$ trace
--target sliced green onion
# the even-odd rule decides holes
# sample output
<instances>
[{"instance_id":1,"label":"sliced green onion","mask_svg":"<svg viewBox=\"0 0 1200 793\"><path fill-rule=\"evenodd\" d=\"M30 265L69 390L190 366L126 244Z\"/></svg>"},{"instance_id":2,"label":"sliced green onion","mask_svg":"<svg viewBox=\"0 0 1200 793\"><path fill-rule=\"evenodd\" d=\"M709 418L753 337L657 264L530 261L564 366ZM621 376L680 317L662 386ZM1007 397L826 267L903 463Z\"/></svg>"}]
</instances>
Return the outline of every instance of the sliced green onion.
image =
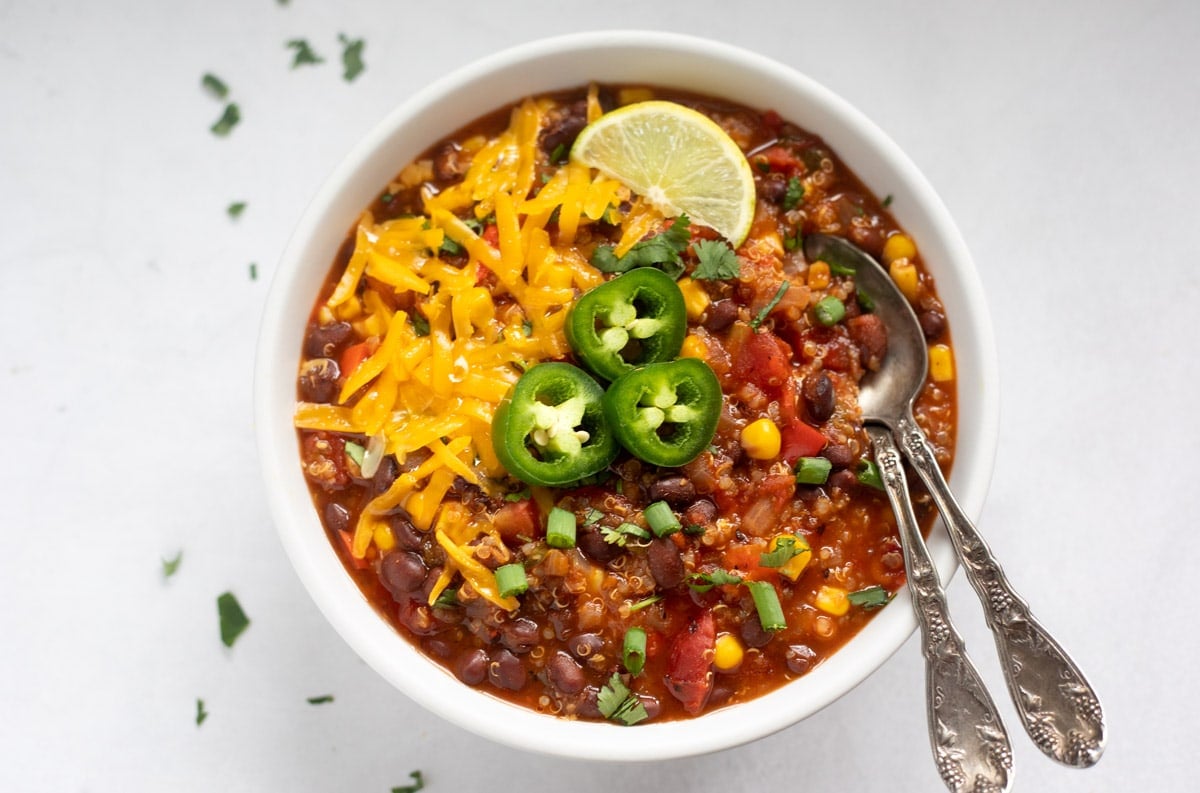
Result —
<instances>
[{"instance_id":1,"label":"sliced green onion","mask_svg":"<svg viewBox=\"0 0 1200 793\"><path fill-rule=\"evenodd\" d=\"M623 663L626 669L634 676L639 675L644 667L646 656L646 645L647 637L643 628L634 626L628 629L625 634L623 645Z\"/></svg>"},{"instance_id":2,"label":"sliced green onion","mask_svg":"<svg viewBox=\"0 0 1200 793\"><path fill-rule=\"evenodd\" d=\"M774 631L786 628L786 622L778 596L772 583L764 581L750 581L745 583L749 589L755 605L761 626L767 631Z\"/></svg>"},{"instance_id":3,"label":"sliced green onion","mask_svg":"<svg viewBox=\"0 0 1200 793\"><path fill-rule=\"evenodd\" d=\"M558 507L554 507L548 516L546 536L546 542L550 547L562 549L573 548L576 543L576 517L574 513Z\"/></svg>"},{"instance_id":4,"label":"sliced green onion","mask_svg":"<svg viewBox=\"0 0 1200 793\"><path fill-rule=\"evenodd\" d=\"M817 321L823 326L830 327L841 321L845 315L845 307L843 302L837 297L830 295L820 300L814 307L814 315Z\"/></svg>"},{"instance_id":5,"label":"sliced green onion","mask_svg":"<svg viewBox=\"0 0 1200 793\"><path fill-rule=\"evenodd\" d=\"M891 598L890 593L881 586L876 585L847 594L847 599L850 604L867 609L877 608L887 604Z\"/></svg>"},{"instance_id":6,"label":"sliced green onion","mask_svg":"<svg viewBox=\"0 0 1200 793\"><path fill-rule=\"evenodd\" d=\"M885 489L879 469L875 462L870 460L861 460L858 464L856 470L856 474L858 482L864 485L869 486L882 491Z\"/></svg>"},{"instance_id":7,"label":"sliced green onion","mask_svg":"<svg viewBox=\"0 0 1200 793\"><path fill-rule=\"evenodd\" d=\"M856 289L856 298L858 303L863 310L869 313L875 312L875 302L871 295L860 287Z\"/></svg>"},{"instance_id":8,"label":"sliced green onion","mask_svg":"<svg viewBox=\"0 0 1200 793\"><path fill-rule=\"evenodd\" d=\"M350 441L346 441L344 445L344 449L347 456L352 460L361 468L366 449L357 443Z\"/></svg>"},{"instance_id":9,"label":"sliced green onion","mask_svg":"<svg viewBox=\"0 0 1200 793\"><path fill-rule=\"evenodd\" d=\"M528 582L523 565L519 563L510 563L497 568L494 572L500 597L508 597L524 593L528 587Z\"/></svg>"},{"instance_id":10,"label":"sliced green onion","mask_svg":"<svg viewBox=\"0 0 1200 793\"><path fill-rule=\"evenodd\" d=\"M681 524L669 506L665 501L658 501L647 506L644 512L645 518L651 529L657 537L663 537L681 529Z\"/></svg>"},{"instance_id":11,"label":"sliced green onion","mask_svg":"<svg viewBox=\"0 0 1200 793\"><path fill-rule=\"evenodd\" d=\"M825 484L831 471L832 465L828 459L821 457L800 457L796 463L795 470L797 484L818 485Z\"/></svg>"},{"instance_id":12,"label":"sliced green onion","mask_svg":"<svg viewBox=\"0 0 1200 793\"><path fill-rule=\"evenodd\" d=\"M776 546L773 550L760 554L759 566L773 568L781 567L794 557L809 549L804 545L800 545L795 536L781 536L776 541Z\"/></svg>"}]
</instances>

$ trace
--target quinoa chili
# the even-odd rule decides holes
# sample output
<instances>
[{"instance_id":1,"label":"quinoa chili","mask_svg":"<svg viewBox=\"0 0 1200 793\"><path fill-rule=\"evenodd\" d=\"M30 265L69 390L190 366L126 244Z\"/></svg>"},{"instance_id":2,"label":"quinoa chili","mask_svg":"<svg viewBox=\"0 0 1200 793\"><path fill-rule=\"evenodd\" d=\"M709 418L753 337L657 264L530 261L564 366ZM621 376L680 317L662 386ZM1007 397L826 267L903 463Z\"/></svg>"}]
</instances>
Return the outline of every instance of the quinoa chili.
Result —
<instances>
[{"instance_id":1,"label":"quinoa chili","mask_svg":"<svg viewBox=\"0 0 1200 793\"><path fill-rule=\"evenodd\" d=\"M316 302L303 345L295 420L303 469L328 536L365 595L397 630L462 682L546 714L629 723L690 717L770 692L829 658L905 583L904 562L888 502L875 486L857 398L859 382L887 355L887 332L845 270L803 258L802 235L819 232L843 236L882 260L913 304L938 363L914 409L945 470L952 463L957 425L952 352L945 314L914 242L823 140L767 111L675 91L626 86L591 86L527 99L493 113L431 147L387 184L348 237ZM665 218L622 185L568 160L571 143L586 124L611 108L650 97L686 104L716 121L746 154L754 176L757 212L748 238L733 252L712 230L682 218ZM616 274L612 266L640 245L666 250L661 261L635 253L655 274ZM920 498L916 509L927 531L934 511ZM573 307L600 304L572 326Z\"/></svg>"}]
</instances>

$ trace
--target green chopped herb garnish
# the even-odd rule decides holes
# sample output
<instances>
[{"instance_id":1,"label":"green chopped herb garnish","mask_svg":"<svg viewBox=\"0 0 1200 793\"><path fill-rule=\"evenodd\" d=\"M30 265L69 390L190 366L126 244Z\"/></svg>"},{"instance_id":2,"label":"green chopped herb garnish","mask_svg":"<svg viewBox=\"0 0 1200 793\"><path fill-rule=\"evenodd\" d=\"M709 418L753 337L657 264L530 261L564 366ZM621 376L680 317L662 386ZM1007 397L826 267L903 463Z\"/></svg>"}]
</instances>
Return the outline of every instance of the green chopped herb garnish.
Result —
<instances>
[{"instance_id":1,"label":"green chopped herb garnish","mask_svg":"<svg viewBox=\"0 0 1200 793\"><path fill-rule=\"evenodd\" d=\"M364 447L357 443L350 441L346 441L344 447L346 455L352 460L361 468L366 451Z\"/></svg>"},{"instance_id":2,"label":"green chopped herb garnish","mask_svg":"<svg viewBox=\"0 0 1200 793\"><path fill-rule=\"evenodd\" d=\"M169 578L176 574L181 563L183 553L181 549L172 559L162 559L162 574L164 579Z\"/></svg>"},{"instance_id":3,"label":"green chopped herb garnish","mask_svg":"<svg viewBox=\"0 0 1200 793\"><path fill-rule=\"evenodd\" d=\"M217 599L221 641L227 647L232 647L234 643L250 624L250 622L235 596L230 592L224 592Z\"/></svg>"},{"instance_id":4,"label":"green chopped herb garnish","mask_svg":"<svg viewBox=\"0 0 1200 793\"><path fill-rule=\"evenodd\" d=\"M660 595L655 595L641 600L631 604L629 610L630 614L646 608L662 600L664 596Z\"/></svg>"},{"instance_id":5,"label":"green chopped herb garnish","mask_svg":"<svg viewBox=\"0 0 1200 793\"><path fill-rule=\"evenodd\" d=\"M779 303L790 287L790 281L785 280L781 284L774 296L755 317L749 324L752 328L757 329L766 319L769 314Z\"/></svg>"},{"instance_id":6,"label":"green chopped herb garnish","mask_svg":"<svg viewBox=\"0 0 1200 793\"><path fill-rule=\"evenodd\" d=\"M682 530L685 535L694 536L702 535L706 532L706 527L702 525L693 523L685 525Z\"/></svg>"},{"instance_id":7,"label":"green chopped herb garnish","mask_svg":"<svg viewBox=\"0 0 1200 793\"><path fill-rule=\"evenodd\" d=\"M607 684L600 689L597 699L597 705L602 715L611 720L627 726L635 724L648 718L648 714L640 699L626 686L618 673L614 672Z\"/></svg>"},{"instance_id":8,"label":"green chopped herb garnish","mask_svg":"<svg viewBox=\"0 0 1200 793\"><path fill-rule=\"evenodd\" d=\"M413 784L391 788L390 793L416 793L424 788L424 782L422 772L418 770L410 772L410 776L413 780Z\"/></svg>"},{"instance_id":9,"label":"green chopped herb garnish","mask_svg":"<svg viewBox=\"0 0 1200 793\"><path fill-rule=\"evenodd\" d=\"M196 701L196 709L195 722L198 727L207 719L208 715L203 699L197 698Z\"/></svg>"},{"instance_id":10,"label":"green chopped herb garnish","mask_svg":"<svg viewBox=\"0 0 1200 793\"><path fill-rule=\"evenodd\" d=\"M813 308L813 314L818 323L826 327L831 327L839 323L845 316L845 305L840 299L833 295L828 295L819 301Z\"/></svg>"},{"instance_id":11,"label":"green chopped herb garnish","mask_svg":"<svg viewBox=\"0 0 1200 793\"><path fill-rule=\"evenodd\" d=\"M836 258L827 258L823 260L829 265L831 274L842 276L852 276L856 275L856 270L853 266L837 261Z\"/></svg>"},{"instance_id":12,"label":"green chopped herb garnish","mask_svg":"<svg viewBox=\"0 0 1200 793\"><path fill-rule=\"evenodd\" d=\"M445 236L439 250L451 256L456 256L462 254L465 248L448 236Z\"/></svg>"},{"instance_id":13,"label":"green chopped herb garnish","mask_svg":"<svg viewBox=\"0 0 1200 793\"><path fill-rule=\"evenodd\" d=\"M692 274L693 279L706 280L719 280L737 278L740 274L740 262L732 248L724 241L703 240L696 243L694 249L698 258L698 263Z\"/></svg>"},{"instance_id":14,"label":"green chopped herb garnish","mask_svg":"<svg viewBox=\"0 0 1200 793\"><path fill-rule=\"evenodd\" d=\"M788 181L782 204L782 208L786 211L793 209L798 205L803 198L805 191L804 185L798 177L793 176Z\"/></svg>"},{"instance_id":15,"label":"green chopped herb garnish","mask_svg":"<svg viewBox=\"0 0 1200 793\"><path fill-rule=\"evenodd\" d=\"M257 271L257 263L251 262L248 267L249 278L253 281L257 279L258 272Z\"/></svg>"},{"instance_id":16,"label":"green chopped herb garnish","mask_svg":"<svg viewBox=\"0 0 1200 793\"><path fill-rule=\"evenodd\" d=\"M864 459L859 462L856 469L856 475L857 479L861 484L869 486L881 491L885 489L879 469L874 461Z\"/></svg>"},{"instance_id":17,"label":"green chopped herb garnish","mask_svg":"<svg viewBox=\"0 0 1200 793\"><path fill-rule=\"evenodd\" d=\"M552 163L560 164L566 162L567 149L565 143L559 143L551 153L549 158Z\"/></svg>"},{"instance_id":18,"label":"green chopped herb garnish","mask_svg":"<svg viewBox=\"0 0 1200 793\"><path fill-rule=\"evenodd\" d=\"M875 302L872 296L860 286L858 286L855 293L857 302L863 310L869 313L874 312L875 308Z\"/></svg>"},{"instance_id":19,"label":"green chopped herb garnish","mask_svg":"<svg viewBox=\"0 0 1200 793\"><path fill-rule=\"evenodd\" d=\"M847 594L847 599L852 605L859 606L866 609L872 609L880 607L887 604L891 598L891 594L881 586L876 585L853 592Z\"/></svg>"},{"instance_id":20,"label":"green chopped herb garnish","mask_svg":"<svg viewBox=\"0 0 1200 793\"><path fill-rule=\"evenodd\" d=\"M314 705L326 704L334 702L334 695L321 695L307 698L307 704Z\"/></svg>"},{"instance_id":21,"label":"green chopped herb garnish","mask_svg":"<svg viewBox=\"0 0 1200 793\"><path fill-rule=\"evenodd\" d=\"M226 211L229 217L235 219L241 216L247 205L245 202L234 202L229 204Z\"/></svg>"},{"instance_id":22,"label":"green chopped herb garnish","mask_svg":"<svg viewBox=\"0 0 1200 793\"><path fill-rule=\"evenodd\" d=\"M889 193L885 197L882 202L882 207L887 209L891 205L894 199L893 195Z\"/></svg>"},{"instance_id":23,"label":"green chopped herb garnish","mask_svg":"<svg viewBox=\"0 0 1200 793\"><path fill-rule=\"evenodd\" d=\"M430 325L428 319L415 311L409 314L410 323L412 324L415 335L419 337L424 337L430 335Z\"/></svg>"},{"instance_id":24,"label":"green chopped herb garnish","mask_svg":"<svg viewBox=\"0 0 1200 793\"><path fill-rule=\"evenodd\" d=\"M455 608L461 605L457 597L458 591L455 589L447 588L441 592L432 605L436 608Z\"/></svg>"},{"instance_id":25,"label":"green chopped herb garnish","mask_svg":"<svg viewBox=\"0 0 1200 793\"><path fill-rule=\"evenodd\" d=\"M312 48L310 44L304 39L294 39L287 41L285 47L295 50L291 68L294 69L302 65L309 64L318 64L324 61Z\"/></svg>"},{"instance_id":26,"label":"green chopped herb garnish","mask_svg":"<svg viewBox=\"0 0 1200 793\"><path fill-rule=\"evenodd\" d=\"M799 545L796 536L782 536L777 539L773 550L760 554L759 566L770 568L778 568L783 566L791 559L805 552L809 548Z\"/></svg>"},{"instance_id":27,"label":"green chopped herb garnish","mask_svg":"<svg viewBox=\"0 0 1200 793\"><path fill-rule=\"evenodd\" d=\"M802 246L802 234L799 228L797 228L794 236L785 237L783 241L785 250L791 252Z\"/></svg>"},{"instance_id":28,"label":"green chopped herb garnish","mask_svg":"<svg viewBox=\"0 0 1200 793\"><path fill-rule=\"evenodd\" d=\"M719 569L706 573L693 573L688 576L687 583L690 588L699 593L709 592L714 586L743 584L744 578L724 570Z\"/></svg>"},{"instance_id":29,"label":"green chopped herb garnish","mask_svg":"<svg viewBox=\"0 0 1200 793\"><path fill-rule=\"evenodd\" d=\"M351 82L359 76L365 69L362 55L365 45L364 39L351 39L343 34L339 34L339 41L343 44L342 60L344 69L343 74L344 81Z\"/></svg>"},{"instance_id":30,"label":"green chopped herb garnish","mask_svg":"<svg viewBox=\"0 0 1200 793\"><path fill-rule=\"evenodd\" d=\"M505 502L516 502L525 500L531 497L531 490L527 487L522 490L516 492L505 494Z\"/></svg>"},{"instance_id":31,"label":"green chopped herb garnish","mask_svg":"<svg viewBox=\"0 0 1200 793\"><path fill-rule=\"evenodd\" d=\"M221 116L210 128L211 132L216 135L222 137L226 137L240 121L240 113L239 106L235 103L231 103L227 103Z\"/></svg>"},{"instance_id":32,"label":"green chopped herb garnish","mask_svg":"<svg viewBox=\"0 0 1200 793\"><path fill-rule=\"evenodd\" d=\"M625 547L629 538L633 537L637 539L649 539L651 535L647 530L628 522L624 522L615 528L607 527L601 527L601 536L607 543L616 545L620 547Z\"/></svg>"},{"instance_id":33,"label":"green chopped herb garnish","mask_svg":"<svg viewBox=\"0 0 1200 793\"><path fill-rule=\"evenodd\" d=\"M604 513L597 509L593 508L589 508L585 515L584 524L588 526L593 525L604 517Z\"/></svg>"},{"instance_id":34,"label":"green chopped herb garnish","mask_svg":"<svg viewBox=\"0 0 1200 793\"><path fill-rule=\"evenodd\" d=\"M763 173L769 173L771 170L771 166L769 162L765 159L758 159L754 162L759 171Z\"/></svg>"},{"instance_id":35,"label":"green chopped herb garnish","mask_svg":"<svg viewBox=\"0 0 1200 793\"><path fill-rule=\"evenodd\" d=\"M211 73L205 73L202 77L201 83L204 89L214 97L219 100L223 100L229 95L229 90L226 84L222 80Z\"/></svg>"},{"instance_id":36,"label":"green chopped herb garnish","mask_svg":"<svg viewBox=\"0 0 1200 793\"><path fill-rule=\"evenodd\" d=\"M533 333L533 326L532 322L528 320L524 320L522 323L522 327L525 337L531 337Z\"/></svg>"},{"instance_id":37,"label":"green chopped herb garnish","mask_svg":"<svg viewBox=\"0 0 1200 793\"><path fill-rule=\"evenodd\" d=\"M394 195L390 193L384 192L380 197L381 203L385 204L390 204L393 199L394 201Z\"/></svg>"},{"instance_id":38,"label":"green chopped herb garnish","mask_svg":"<svg viewBox=\"0 0 1200 793\"><path fill-rule=\"evenodd\" d=\"M614 246L599 246L594 250L591 260L592 265L605 273L621 273L640 266L655 266L674 278L679 278L685 270L681 256L690 243L690 221L686 215L680 215L670 227L657 235L634 244L626 254L618 258L614 252Z\"/></svg>"}]
</instances>

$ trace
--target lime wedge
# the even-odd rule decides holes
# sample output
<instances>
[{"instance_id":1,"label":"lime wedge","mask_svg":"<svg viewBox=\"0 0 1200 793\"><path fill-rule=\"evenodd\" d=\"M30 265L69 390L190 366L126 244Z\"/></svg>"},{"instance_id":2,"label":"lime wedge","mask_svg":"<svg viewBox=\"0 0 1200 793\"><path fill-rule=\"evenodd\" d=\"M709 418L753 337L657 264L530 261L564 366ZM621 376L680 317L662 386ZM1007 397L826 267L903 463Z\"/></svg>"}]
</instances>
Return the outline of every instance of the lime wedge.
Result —
<instances>
[{"instance_id":1,"label":"lime wedge","mask_svg":"<svg viewBox=\"0 0 1200 793\"><path fill-rule=\"evenodd\" d=\"M736 247L747 237L755 214L755 186L746 155L720 126L699 112L672 102L655 100L631 104L605 114L582 130L571 151L571 160L596 169L607 176L620 181L669 218L687 214L691 220L714 229Z\"/></svg>"}]
</instances>

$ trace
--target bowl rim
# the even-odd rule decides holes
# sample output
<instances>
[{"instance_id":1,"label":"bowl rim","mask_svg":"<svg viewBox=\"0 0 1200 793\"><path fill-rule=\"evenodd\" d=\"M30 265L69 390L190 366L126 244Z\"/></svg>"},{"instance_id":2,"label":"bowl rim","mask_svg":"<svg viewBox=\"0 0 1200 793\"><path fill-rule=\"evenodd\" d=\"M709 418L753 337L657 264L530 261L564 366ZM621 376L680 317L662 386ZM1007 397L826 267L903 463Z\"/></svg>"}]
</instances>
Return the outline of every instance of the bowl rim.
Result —
<instances>
[{"instance_id":1,"label":"bowl rim","mask_svg":"<svg viewBox=\"0 0 1200 793\"><path fill-rule=\"evenodd\" d=\"M448 99L481 92L481 87L535 73L538 65L588 55L592 60L637 54L644 60L625 69L656 70L656 78L627 81L679 86L677 64L710 66L703 80L726 88L700 92L734 98L746 73L772 85L786 86L791 101L818 108L825 123L816 127L781 111L784 116L821 135L877 195L880 187L863 177L858 165L866 159L893 173L905 199L890 207L900 224L917 238L950 316L956 351L964 338L973 355L958 362L960 378L976 386L965 403L960 385L958 447L951 483L967 515L979 517L995 460L999 418L997 358L991 323L981 283L963 239L940 198L906 154L880 128L847 101L799 71L757 53L719 41L681 34L631 30L602 30L534 40L487 55L440 78L395 107L350 152L323 183L301 217L272 278L261 321L255 359L254 410L257 447L270 512L282 545L303 585L331 625L367 664L412 700L458 726L502 744L544 754L587 760L645 761L682 757L733 747L778 731L814 714L858 685L895 653L917 626L906 589L829 660L806 675L762 697L687 720L642 724L631 730L613 724L566 720L528 710L463 684L398 634L367 601L335 553L321 528L298 463L296 433L290 422L303 323L316 297L312 274L323 280L333 256L322 259L309 251L326 247L331 234L340 242L379 187L425 147L482 114L472 105L461 122L441 124L414 152L395 145L398 138L414 136L427 112L457 110ZM953 549L939 521L928 541L942 582L947 583L957 567ZM552 88L534 87L484 104L483 112ZM564 78L560 88L588 82ZM333 231L332 218L349 218ZM399 163L390 171L378 169L393 160ZM963 307L962 314L949 311L950 303ZM592 79L620 82L597 73ZM297 333L296 314L304 316Z\"/></svg>"}]
</instances>

